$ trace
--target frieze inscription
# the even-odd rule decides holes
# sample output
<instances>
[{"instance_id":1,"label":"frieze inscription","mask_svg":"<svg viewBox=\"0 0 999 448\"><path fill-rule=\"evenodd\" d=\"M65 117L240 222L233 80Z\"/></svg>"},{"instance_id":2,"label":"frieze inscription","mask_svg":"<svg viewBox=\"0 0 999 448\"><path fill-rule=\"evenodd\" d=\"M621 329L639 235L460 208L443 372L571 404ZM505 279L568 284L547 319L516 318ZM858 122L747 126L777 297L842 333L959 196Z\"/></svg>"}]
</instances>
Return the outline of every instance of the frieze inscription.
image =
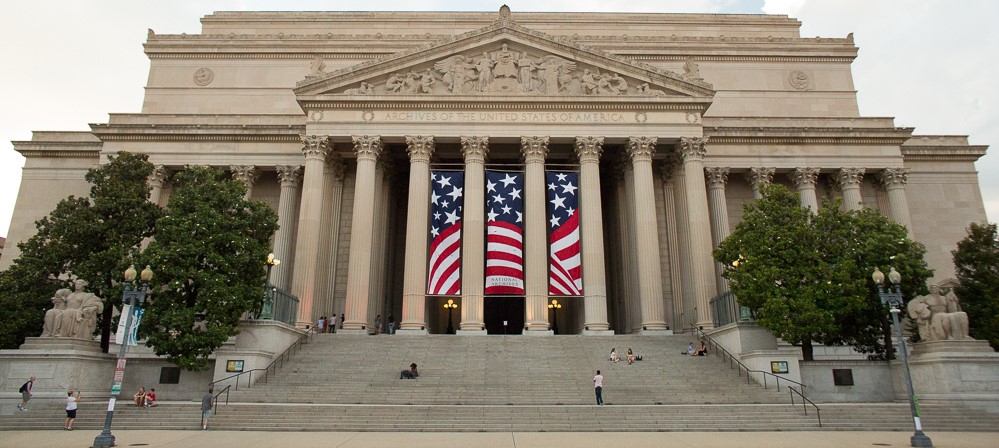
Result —
<instances>
[{"instance_id":1,"label":"frieze inscription","mask_svg":"<svg viewBox=\"0 0 999 448\"><path fill-rule=\"evenodd\" d=\"M528 123L621 123L626 122L627 114L616 112L484 112L401 111L390 111L386 112L375 112L373 119L368 119L367 115L361 117L366 121L413 122L474 122L507 123L521 122ZM372 112L364 112L365 115Z\"/></svg>"}]
</instances>

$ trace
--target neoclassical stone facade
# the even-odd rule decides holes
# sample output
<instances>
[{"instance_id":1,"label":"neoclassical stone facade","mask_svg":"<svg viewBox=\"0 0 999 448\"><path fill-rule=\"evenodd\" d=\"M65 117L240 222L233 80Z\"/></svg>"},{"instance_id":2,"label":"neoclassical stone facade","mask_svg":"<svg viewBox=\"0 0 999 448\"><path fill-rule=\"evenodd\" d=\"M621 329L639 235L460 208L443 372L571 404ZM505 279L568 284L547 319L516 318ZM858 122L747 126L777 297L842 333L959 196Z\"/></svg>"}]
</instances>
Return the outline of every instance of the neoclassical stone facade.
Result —
<instances>
[{"instance_id":1,"label":"neoclassical stone facade","mask_svg":"<svg viewBox=\"0 0 999 448\"><path fill-rule=\"evenodd\" d=\"M550 333L545 169L578 170L583 296L562 299L557 324L563 333L658 333L712 325L711 299L729 290L710 252L740 221L743 206L758 197L761 184L782 183L800 193L802 206L816 211L827 197L841 197L845 208L871 207L909 228L911 236L927 245L927 259L939 279L952 276L950 253L969 223L986 221L974 163L987 149L958 136L917 136L887 118L861 117L849 67L858 53L852 38L800 38L798 21L784 16L672 14L512 13L506 7L498 13L219 12L203 18L201 35L149 33L145 46L151 71L141 112L112 115L86 132L36 132L32 140L13 144L28 159L1 269L19 255L14 243L32 236L34 223L66 195L87 193L83 172L120 150L146 153L157 168L149 180L152 201L165 206L172 192L171 174L189 165L221 166L248 185L247 197L266 202L278 211L280 228L274 236L274 254L283 262L273 271L272 284L301 298L298 323L305 326L321 315L344 314L343 328L349 332L371 332L376 316L393 317L403 333L442 333L448 317L439 304L450 298L460 303L458 333ZM483 294L485 169L507 170L524 174L524 296L493 297ZM449 298L426 295L430 172L441 167L465 172L461 294Z\"/></svg>"}]
</instances>

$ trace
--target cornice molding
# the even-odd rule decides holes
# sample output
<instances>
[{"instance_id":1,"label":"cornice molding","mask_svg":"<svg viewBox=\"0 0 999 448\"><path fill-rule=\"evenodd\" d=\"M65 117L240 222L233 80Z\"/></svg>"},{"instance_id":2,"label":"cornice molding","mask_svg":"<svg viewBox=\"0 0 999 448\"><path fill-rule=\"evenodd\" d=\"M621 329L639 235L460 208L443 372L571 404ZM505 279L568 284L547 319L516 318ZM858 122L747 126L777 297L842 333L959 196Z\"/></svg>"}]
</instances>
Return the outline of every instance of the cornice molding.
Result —
<instances>
[{"instance_id":1,"label":"cornice molding","mask_svg":"<svg viewBox=\"0 0 999 448\"><path fill-rule=\"evenodd\" d=\"M530 101L521 98L515 99L490 97L420 96L413 96L412 100L402 100L397 96L392 96L391 100L383 102L372 101L370 96L362 101L339 100L335 101L300 99L299 103L305 110L335 110L339 109L368 110L389 110L417 108L421 110L523 110L566 111L595 110L630 111L676 111L703 112L711 105L711 101L685 101L680 97L669 97L677 102L666 103L640 100L606 101L610 99L623 99L618 97L585 96L548 98L544 97L531 97ZM568 101L565 99L575 99L579 102ZM661 102L663 97L657 97Z\"/></svg>"},{"instance_id":2,"label":"cornice molding","mask_svg":"<svg viewBox=\"0 0 999 448\"><path fill-rule=\"evenodd\" d=\"M146 141L237 142L270 142L291 143L300 141L300 135L306 132L306 125L212 125L190 124L103 124L91 124L92 134L103 141Z\"/></svg>"}]
</instances>

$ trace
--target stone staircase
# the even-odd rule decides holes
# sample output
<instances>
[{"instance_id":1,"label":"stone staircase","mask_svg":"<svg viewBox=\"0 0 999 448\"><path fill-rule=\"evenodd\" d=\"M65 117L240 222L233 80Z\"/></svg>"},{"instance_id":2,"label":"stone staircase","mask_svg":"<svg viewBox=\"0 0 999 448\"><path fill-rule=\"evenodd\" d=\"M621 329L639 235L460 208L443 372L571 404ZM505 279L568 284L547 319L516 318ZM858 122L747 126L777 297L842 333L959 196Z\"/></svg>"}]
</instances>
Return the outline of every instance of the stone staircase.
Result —
<instances>
[{"instance_id":1,"label":"stone staircase","mask_svg":"<svg viewBox=\"0 0 999 448\"><path fill-rule=\"evenodd\" d=\"M907 403L843 404L820 404L822 428L812 407L792 406L786 388L766 390L737 373L715 356L691 357L681 355L690 337L682 336L545 337L509 336L463 337L437 335L420 337L316 335L304 351L265 383L230 391L228 405L222 403L212 421L212 429L298 431L523 432L566 431L799 431L803 430L912 431L912 424ZM200 403L163 401L158 408L144 409L121 405L115 414L114 429L199 429ZM950 406L924 405L923 423L926 431L995 431L999 426L999 415ZM59 405L38 403L30 412L0 417L0 429L61 429L65 417ZM98 431L103 425L105 400L81 403L77 429ZM612 345L622 354L629 346L644 357L642 362L611 364L606 358ZM592 375L600 368L605 376L605 407L593 406ZM417 380L399 380L399 372L411 362L419 363L421 375Z\"/></svg>"}]
</instances>

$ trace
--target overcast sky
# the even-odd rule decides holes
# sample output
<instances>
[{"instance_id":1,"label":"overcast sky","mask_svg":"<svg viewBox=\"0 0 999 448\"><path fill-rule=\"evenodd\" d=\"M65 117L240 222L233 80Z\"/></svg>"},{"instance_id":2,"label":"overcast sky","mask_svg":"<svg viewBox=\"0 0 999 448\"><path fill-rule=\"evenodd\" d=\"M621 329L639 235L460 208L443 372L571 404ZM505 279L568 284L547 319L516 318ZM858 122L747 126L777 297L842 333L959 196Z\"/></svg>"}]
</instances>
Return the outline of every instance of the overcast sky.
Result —
<instances>
[{"instance_id":1,"label":"overcast sky","mask_svg":"<svg viewBox=\"0 0 999 448\"><path fill-rule=\"evenodd\" d=\"M451 1L395 1L369 0L362 2L303 1L231 1L179 0L152 2L128 0L76 1L8 1L0 18L0 59L6 68L0 72L0 236L6 237L25 159L12 149L11 140L30 140L33 130L89 130L89 123L107 122L109 113L132 113L140 111L149 64L141 49L149 27L162 34L200 33L200 17L221 10L346 10L497 11L501 3L473 0ZM536 0L528 2L507 1L513 11L685 12L787 14L802 21L801 36L844 37L853 31L860 53L852 68L862 116L895 117L896 126L916 127L916 134L945 134L970 135L971 144L999 146L999 91L996 80L999 66L999 28L992 23L999 15L999 2L986 0L953 2L942 0L901 1L731 0ZM991 221L999 216L999 147L977 162L985 205Z\"/></svg>"}]
</instances>

